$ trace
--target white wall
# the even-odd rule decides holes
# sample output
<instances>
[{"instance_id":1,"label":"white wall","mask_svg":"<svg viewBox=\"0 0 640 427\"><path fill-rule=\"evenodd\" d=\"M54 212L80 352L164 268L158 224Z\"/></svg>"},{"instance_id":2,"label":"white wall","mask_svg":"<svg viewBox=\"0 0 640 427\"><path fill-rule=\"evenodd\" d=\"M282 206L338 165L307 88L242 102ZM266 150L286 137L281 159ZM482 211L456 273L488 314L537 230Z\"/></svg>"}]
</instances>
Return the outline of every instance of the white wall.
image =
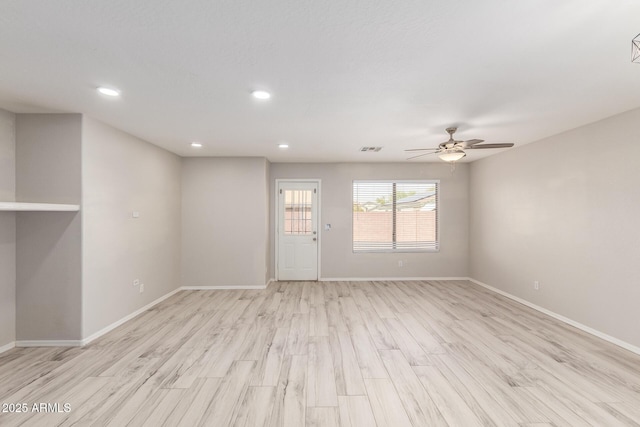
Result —
<instances>
[{"instance_id":1,"label":"white wall","mask_svg":"<svg viewBox=\"0 0 640 427\"><path fill-rule=\"evenodd\" d=\"M265 261L268 250L268 197L267 190L268 162L263 158L183 158L182 171L182 286L264 286L268 270Z\"/></svg>"},{"instance_id":2,"label":"white wall","mask_svg":"<svg viewBox=\"0 0 640 427\"><path fill-rule=\"evenodd\" d=\"M15 341L16 275L15 269L16 237L15 212L0 212L0 348ZM15 201L15 115L4 110L0 110L0 201Z\"/></svg>"},{"instance_id":3,"label":"white wall","mask_svg":"<svg viewBox=\"0 0 640 427\"><path fill-rule=\"evenodd\" d=\"M133 136L85 116L83 120L82 175L83 302L83 339L128 315L180 286L180 258L181 196L180 177L181 163L179 157ZM131 284L138 278L145 287L144 294ZM133 211L139 211L139 218L132 218Z\"/></svg>"},{"instance_id":4,"label":"white wall","mask_svg":"<svg viewBox=\"0 0 640 427\"><path fill-rule=\"evenodd\" d=\"M448 163L399 163L272 163L270 168L271 194L270 209L274 209L275 179L321 179L321 225L329 223L332 227L330 231L324 231L322 225L319 230L321 250L320 278L378 278L401 277L466 277L468 272L468 165L460 163L452 174ZM440 197L440 253L365 253L353 254L352 249L352 181L368 179L405 179L437 179L441 180ZM274 221L272 217L270 228L272 254L271 265L275 266L275 241ZM397 264L401 259L404 263L402 268Z\"/></svg>"},{"instance_id":5,"label":"white wall","mask_svg":"<svg viewBox=\"0 0 640 427\"><path fill-rule=\"evenodd\" d=\"M81 335L81 271L80 212L21 212L16 214L16 337L18 341L45 340L79 340ZM16 114L16 201L80 204L81 170L81 114Z\"/></svg>"},{"instance_id":6,"label":"white wall","mask_svg":"<svg viewBox=\"0 0 640 427\"><path fill-rule=\"evenodd\" d=\"M640 233L637 228L640 215L640 108L561 134L472 163L470 177L470 274L473 278L636 346L640 346L640 287L638 280L640 269ZM533 290L533 280L540 280L540 291Z\"/></svg>"}]
</instances>

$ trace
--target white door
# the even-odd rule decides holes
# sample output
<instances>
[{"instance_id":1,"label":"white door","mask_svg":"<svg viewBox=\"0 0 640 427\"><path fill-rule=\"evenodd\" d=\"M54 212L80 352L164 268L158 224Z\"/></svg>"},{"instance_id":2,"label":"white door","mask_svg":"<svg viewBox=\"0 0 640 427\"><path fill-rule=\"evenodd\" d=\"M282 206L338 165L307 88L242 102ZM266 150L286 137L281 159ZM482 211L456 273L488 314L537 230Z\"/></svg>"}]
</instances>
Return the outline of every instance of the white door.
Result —
<instances>
[{"instance_id":1,"label":"white door","mask_svg":"<svg viewBox=\"0 0 640 427\"><path fill-rule=\"evenodd\" d=\"M277 190L278 202L278 220L277 225L278 247L278 259L277 266L278 280L318 280L318 182L299 182L279 181Z\"/></svg>"}]
</instances>

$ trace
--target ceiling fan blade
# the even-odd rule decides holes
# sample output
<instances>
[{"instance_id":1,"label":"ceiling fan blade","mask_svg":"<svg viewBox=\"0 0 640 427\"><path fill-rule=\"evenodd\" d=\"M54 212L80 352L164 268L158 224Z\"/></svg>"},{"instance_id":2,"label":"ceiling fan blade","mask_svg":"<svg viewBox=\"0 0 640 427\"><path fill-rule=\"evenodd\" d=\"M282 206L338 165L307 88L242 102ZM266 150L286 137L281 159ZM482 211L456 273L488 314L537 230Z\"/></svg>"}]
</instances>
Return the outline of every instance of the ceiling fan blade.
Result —
<instances>
[{"instance_id":1,"label":"ceiling fan blade","mask_svg":"<svg viewBox=\"0 0 640 427\"><path fill-rule=\"evenodd\" d=\"M430 152L432 153L428 153L420 154L409 158L406 160L409 160L421 157L432 154L436 154L438 152Z\"/></svg>"},{"instance_id":2,"label":"ceiling fan blade","mask_svg":"<svg viewBox=\"0 0 640 427\"><path fill-rule=\"evenodd\" d=\"M471 140L463 141L463 143L465 147L469 147L476 144L483 142L485 141L481 139L473 139Z\"/></svg>"},{"instance_id":3,"label":"ceiling fan blade","mask_svg":"<svg viewBox=\"0 0 640 427\"><path fill-rule=\"evenodd\" d=\"M430 151L439 150L439 148L425 148L423 149L407 149L403 151Z\"/></svg>"},{"instance_id":4,"label":"ceiling fan blade","mask_svg":"<svg viewBox=\"0 0 640 427\"><path fill-rule=\"evenodd\" d=\"M492 144L474 145L466 148L471 149L483 149L502 148L507 148L512 147L515 145L512 143L496 143Z\"/></svg>"}]
</instances>

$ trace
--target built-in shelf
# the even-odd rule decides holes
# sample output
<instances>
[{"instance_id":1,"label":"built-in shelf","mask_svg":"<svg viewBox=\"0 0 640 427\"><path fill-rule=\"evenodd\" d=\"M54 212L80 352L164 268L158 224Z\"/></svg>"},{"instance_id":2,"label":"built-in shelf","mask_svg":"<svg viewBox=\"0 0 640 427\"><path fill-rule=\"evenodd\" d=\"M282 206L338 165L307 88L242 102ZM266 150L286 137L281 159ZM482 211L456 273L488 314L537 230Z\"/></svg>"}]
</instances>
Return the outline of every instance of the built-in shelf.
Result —
<instances>
[{"instance_id":1,"label":"built-in shelf","mask_svg":"<svg viewBox=\"0 0 640 427\"><path fill-rule=\"evenodd\" d=\"M79 205L71 204L63 204L41 203L17 202L0 202L0 211L79 211L80 207Z\"/></svg>"}]
</instances>

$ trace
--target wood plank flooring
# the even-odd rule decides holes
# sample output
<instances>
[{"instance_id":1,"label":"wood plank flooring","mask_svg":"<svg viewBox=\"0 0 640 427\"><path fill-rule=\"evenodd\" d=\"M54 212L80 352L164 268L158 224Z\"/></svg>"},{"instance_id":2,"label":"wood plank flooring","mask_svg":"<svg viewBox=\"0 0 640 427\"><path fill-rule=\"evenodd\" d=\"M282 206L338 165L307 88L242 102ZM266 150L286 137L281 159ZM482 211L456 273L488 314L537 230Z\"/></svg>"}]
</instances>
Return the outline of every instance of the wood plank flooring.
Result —
<instances>
[{"instance_id":1,"label":"wood plank flooring","mask_svg":"<svg viewBox=\"0 0 640 427\"><path fill-rule=\"evenodd\" d=\"M27 404L28 413L0 413L0 426L266 426L340 426L345 427L466 426L640 426L640 357L466 281L380 282L274 282L265 290L211 291L182 291L83 348L20 348L0 354L0 404ZM60 411L36 412L32 412L33 404L58 402ZM70 412L64 412L64 404L70 404Z\"/></svg>"}]
</instances>

